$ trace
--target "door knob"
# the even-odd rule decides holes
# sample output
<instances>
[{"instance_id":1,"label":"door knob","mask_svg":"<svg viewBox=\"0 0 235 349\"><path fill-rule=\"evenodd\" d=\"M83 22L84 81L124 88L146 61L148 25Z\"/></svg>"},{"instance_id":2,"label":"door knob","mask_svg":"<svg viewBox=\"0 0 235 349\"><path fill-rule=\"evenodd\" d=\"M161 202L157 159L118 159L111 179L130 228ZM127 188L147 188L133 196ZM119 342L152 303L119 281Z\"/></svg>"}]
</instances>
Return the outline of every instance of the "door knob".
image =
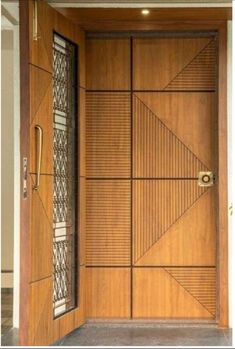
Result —
<instances>
[{"instance_id":1,"label":"door knob","mask_svg":"<svg viewBox=\"0 0 235 349\"><path fill-rule=\"evenodd\" d=\"M209 171L203 172L205 171L201 171L200 173L199 171L198 180L198 185L204 187L208 187L213 186L214 182L214 177L213 172Z\"/></svg>"}]
</instances>

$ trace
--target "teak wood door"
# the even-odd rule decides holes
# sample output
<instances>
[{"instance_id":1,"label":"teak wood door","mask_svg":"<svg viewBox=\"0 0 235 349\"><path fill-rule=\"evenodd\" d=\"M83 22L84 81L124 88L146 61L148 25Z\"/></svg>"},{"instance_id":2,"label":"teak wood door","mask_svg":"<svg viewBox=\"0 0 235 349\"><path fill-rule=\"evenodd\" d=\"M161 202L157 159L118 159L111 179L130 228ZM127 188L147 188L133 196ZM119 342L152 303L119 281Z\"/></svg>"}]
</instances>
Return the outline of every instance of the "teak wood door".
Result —
<instances>
[{"instance_id":1,"label":"teak wood door","mask_svg":"<svg viewBox=\"0 0 235 349\"><path fill-rule=\"evenodd\" d=\"M104 36L88 38L86 47L87 63L87 96L86 100L87 116L87 224L86 247L87 277L87 316L93 318L145 318L168 319L216 319L216 252L218 160L217 155L217 80L217 35L193 33L158 35L109 38ZM212 186L199 185L200 177L209 173Z\"/></svg>"},{"instance_id":2,"label":"teak wood door","mask_svg":"<svg viewBox=\"0 0 235 349\"><path fill-rule=\"evenodd\" d=\"M21 142L22 176L21 221L20 328L20 345L49 345L81 325L85 320L84 304L85 268L84 230L85 218L84 210L85 188L84 145L85 95L85 63L84 34L80 29L54 10L43 1L30 1L20 1L21 81Z\"/></svg>"}]
</instances>

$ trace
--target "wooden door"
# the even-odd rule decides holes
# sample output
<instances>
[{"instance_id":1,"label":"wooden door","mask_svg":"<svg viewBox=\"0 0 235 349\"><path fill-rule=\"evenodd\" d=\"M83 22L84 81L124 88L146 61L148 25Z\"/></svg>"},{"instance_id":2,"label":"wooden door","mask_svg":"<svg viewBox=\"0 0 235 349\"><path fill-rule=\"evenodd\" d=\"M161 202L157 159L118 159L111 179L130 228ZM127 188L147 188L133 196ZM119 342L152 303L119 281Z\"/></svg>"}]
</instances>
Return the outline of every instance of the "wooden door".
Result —
<instances>
[{"instance_id":1,"label":"wooden door","mask_svg":"<svg viewBox=\"0 0 235 349\"><path fill-rule=\"evenodd\" d=\"M21 150L22 172L21 219L20 318L20 345L49 345L84 323L85 319L84 304L84 291L85 269L84 263L85 205L84 124L85 68L84 33L78 28L42 1L33 1L20 1L21 83Z\"/></svg>"},{"instance_id":2,"label":"wooden door","mask_svg":"<svg viewBox=\"0 0 235 349\"><path fill-rule=\"evenodd\" d=\"M216 220L217 130L216 90L217 86L217 40L215 36L163 37L154 38L134 38L133 43L133 172L132 187L133 229L133 318L183 318L216 319ZM199 176L211 171L216 177L212 180L212 186L199 186Z\"/></svg>"},{"instance_id":3,"label":"wooden door","mask_svg":"<svg viewBox=\"0 0 235 349\"><path fill-rule=\"evenodd\" d=\"M216 232L217 196L217 38L208 34L165 34L148 37L121 37L89 36L86 47L87 63L87 159L87 231L86 240L87 282L87 316L93 318L145 318L168 319L216 319ZM199 186L199 178L211 171L213 175L211 186Z\"/></svg>"}]
</instances>

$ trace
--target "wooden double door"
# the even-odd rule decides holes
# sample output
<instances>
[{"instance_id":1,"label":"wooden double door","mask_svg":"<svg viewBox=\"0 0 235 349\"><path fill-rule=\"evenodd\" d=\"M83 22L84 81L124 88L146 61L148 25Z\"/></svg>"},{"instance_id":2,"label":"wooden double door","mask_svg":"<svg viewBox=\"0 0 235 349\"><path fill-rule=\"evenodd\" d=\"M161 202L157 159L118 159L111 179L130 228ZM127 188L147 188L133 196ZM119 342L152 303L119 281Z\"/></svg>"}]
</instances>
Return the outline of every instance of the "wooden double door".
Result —
<instances>
[{"instance_id":1,"label":"wooden double door","mask_svg":"<svg viewBox=\"0 0 235 349\"><path fill-rule=\"evenodd\" d=\"M216 248L217 184L217 37L211 34L183 33L156 33L151 35L136 35L128 37L88 36L86 46L86 77L87 81L86 104L86 311L87 318L170 319L216 319Z\"/></svg>"},{"instance_id":2,"label":"wooden double door","mask_svg":"<svg viewBox=\"0 0 235 349\"><path fill-rule=\"evenodd\" d=\"M131 319L216 319L216 244L217 206L217 36L210 33L156 33L149 35L88 35L41 0L20 1L21 87L21 195L20 345L48 345L85 323L86 318Z\"/></svg>"}]
</instances>

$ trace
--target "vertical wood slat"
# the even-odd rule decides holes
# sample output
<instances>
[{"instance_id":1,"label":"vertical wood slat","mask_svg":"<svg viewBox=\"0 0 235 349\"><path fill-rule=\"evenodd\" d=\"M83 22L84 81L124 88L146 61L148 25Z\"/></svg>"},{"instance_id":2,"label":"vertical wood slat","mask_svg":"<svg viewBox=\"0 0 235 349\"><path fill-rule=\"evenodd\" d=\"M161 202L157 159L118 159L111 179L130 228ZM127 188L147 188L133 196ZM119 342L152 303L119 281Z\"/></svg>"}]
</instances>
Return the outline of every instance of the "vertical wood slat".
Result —
<instances>
[{"instance_id":1,"label":"vertical wood slat","mask_svg":"<svg viewBox=\"0 0 235 349\"><path fill-rule=\"evenodd\" d=\"M196 180L142 180L135 180L133 183L133 239L133 262L136 263L168 230L193 204L205 192L206 188L202 187L199 187Z\"/></svg>"},{"instance_id":2,"label":"vertical wood slat","mask_svg":"<svg viewBox=\"0 0 235 349\"><path fill-rule=\"evenodd\" d=\"M133 99L134 126L133 159L133 177L154 178L197 178L199 171L208 171L207 167L197 157L148 107L135 95Z\"/></svg>"}]
</instances>

